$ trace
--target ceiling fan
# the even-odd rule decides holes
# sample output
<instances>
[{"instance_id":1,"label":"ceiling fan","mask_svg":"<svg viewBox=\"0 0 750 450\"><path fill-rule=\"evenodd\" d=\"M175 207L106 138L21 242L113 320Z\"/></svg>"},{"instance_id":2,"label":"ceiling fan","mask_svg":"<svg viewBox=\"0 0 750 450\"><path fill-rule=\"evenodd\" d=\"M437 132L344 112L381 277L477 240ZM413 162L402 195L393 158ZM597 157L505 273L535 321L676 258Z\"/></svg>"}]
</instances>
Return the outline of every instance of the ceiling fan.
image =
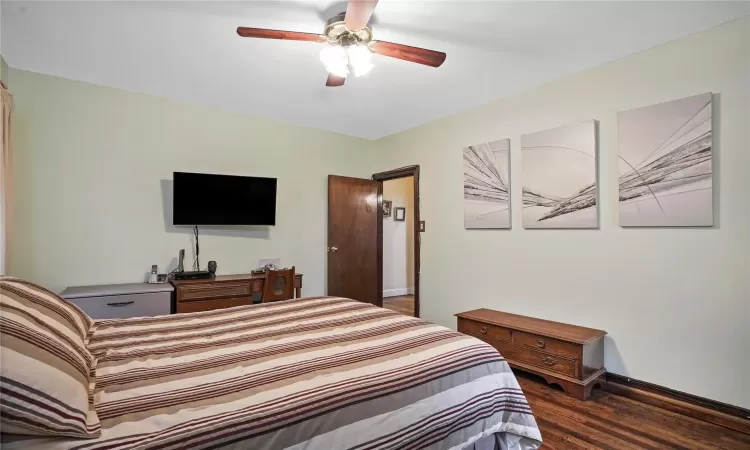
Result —
<instances>
[{"instance_id":1,"label":"ceiling fan","mask_svg":"<svg viewBox=\"0 0 750 450\"><path fill-rule=\"evenodd\" d=\"M372 28L368 24L378 0L349 0L346 11L329 19L322 34L240 27L236 28L238 35L244 37L306 41L325 43L320 56L329 73L326 86L332 87L344 85L347 76L351 73L358 77L369 72L373 66L371 59L373 53L438 68L444 61L446 57L445 53L389 42L373 40Z\"/></svg>"}]
</instances>

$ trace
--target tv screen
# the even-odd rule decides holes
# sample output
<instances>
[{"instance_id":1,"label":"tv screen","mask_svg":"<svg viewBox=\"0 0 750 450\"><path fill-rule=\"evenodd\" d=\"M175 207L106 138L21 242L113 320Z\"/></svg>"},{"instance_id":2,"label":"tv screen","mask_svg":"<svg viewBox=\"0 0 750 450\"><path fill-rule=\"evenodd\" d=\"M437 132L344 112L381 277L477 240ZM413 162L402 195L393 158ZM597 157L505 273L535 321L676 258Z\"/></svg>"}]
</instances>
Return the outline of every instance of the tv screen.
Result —
<instances>
[{"instance_id":1,"label":"tv screen","mask_svg":"<svg viewBox=\"0 0 750 450\"><path fill-rule=\"evenodd\" d=\"M275 225L277 179L273 178L249 177L180 172L174 172L173 181L173 225Z\"/></svg>"}]
</instances>

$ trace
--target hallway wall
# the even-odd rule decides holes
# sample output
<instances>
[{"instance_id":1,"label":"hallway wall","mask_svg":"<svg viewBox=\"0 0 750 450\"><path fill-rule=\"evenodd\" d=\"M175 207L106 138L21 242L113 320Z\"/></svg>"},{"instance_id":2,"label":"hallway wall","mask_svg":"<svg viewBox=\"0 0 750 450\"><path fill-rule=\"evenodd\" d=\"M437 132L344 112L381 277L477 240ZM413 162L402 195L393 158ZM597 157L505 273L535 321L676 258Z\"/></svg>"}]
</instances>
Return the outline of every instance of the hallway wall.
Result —
<instances>
[{"instance_id":1,"label":"hallway wall","mask_svg":"<svg viewBox=\"0 0 750 450\"><path fill-rule=\"evenodd\" d=\"M384 217L383 224L383 296L387 297L410 294L414 293L414 181L412 176L404 178L385 181L383 185L383 199L392 201L391 217ZM394 220L396 207L406 207L406 222L398 222Z\"/></svg>"}]
</instances>

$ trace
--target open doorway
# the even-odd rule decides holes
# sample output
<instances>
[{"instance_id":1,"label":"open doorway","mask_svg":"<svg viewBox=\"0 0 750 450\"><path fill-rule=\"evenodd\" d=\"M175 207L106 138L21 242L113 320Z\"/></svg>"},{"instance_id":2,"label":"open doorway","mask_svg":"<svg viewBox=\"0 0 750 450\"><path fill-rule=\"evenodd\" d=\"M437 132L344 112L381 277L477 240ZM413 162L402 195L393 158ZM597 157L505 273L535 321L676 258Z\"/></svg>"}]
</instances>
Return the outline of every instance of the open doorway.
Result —
<instances>
[{"instance_id":1,"label":"open doorway","mask_svg":"<svg viewBox=\"0 0 750 450\"><path fill-rule=\"evenodd\" d=\"M419 254L420 250L418 184L419 186L419 166L412 166L392 171L374 174L372 179L379 182L378 194L380 210L378 229L378 256L379 274L382 285L382 306L406 315L419 317Z\"/></svg>"}]
</instances>

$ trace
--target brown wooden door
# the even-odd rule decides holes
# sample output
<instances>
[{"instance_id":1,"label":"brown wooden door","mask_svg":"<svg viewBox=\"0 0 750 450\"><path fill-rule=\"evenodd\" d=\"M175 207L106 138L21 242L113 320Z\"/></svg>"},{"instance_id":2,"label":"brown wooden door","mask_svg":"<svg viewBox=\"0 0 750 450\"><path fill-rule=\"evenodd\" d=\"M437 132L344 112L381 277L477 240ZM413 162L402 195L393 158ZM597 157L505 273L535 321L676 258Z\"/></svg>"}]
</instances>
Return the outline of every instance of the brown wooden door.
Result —
<instances>
[{"instance_id":1,"label":"brown wooden door","mask_svg":"<svg viewBox=\"0 0 750 450\"><path fill-rule=\"evenodd\" d=\"M382 305L382 282L378 268L379 253L378 206L379 183L377 181L329 175L328 184L328 256L327 289L328 295L345 297L380 306Z\"/></svg>"}]
</instances>

